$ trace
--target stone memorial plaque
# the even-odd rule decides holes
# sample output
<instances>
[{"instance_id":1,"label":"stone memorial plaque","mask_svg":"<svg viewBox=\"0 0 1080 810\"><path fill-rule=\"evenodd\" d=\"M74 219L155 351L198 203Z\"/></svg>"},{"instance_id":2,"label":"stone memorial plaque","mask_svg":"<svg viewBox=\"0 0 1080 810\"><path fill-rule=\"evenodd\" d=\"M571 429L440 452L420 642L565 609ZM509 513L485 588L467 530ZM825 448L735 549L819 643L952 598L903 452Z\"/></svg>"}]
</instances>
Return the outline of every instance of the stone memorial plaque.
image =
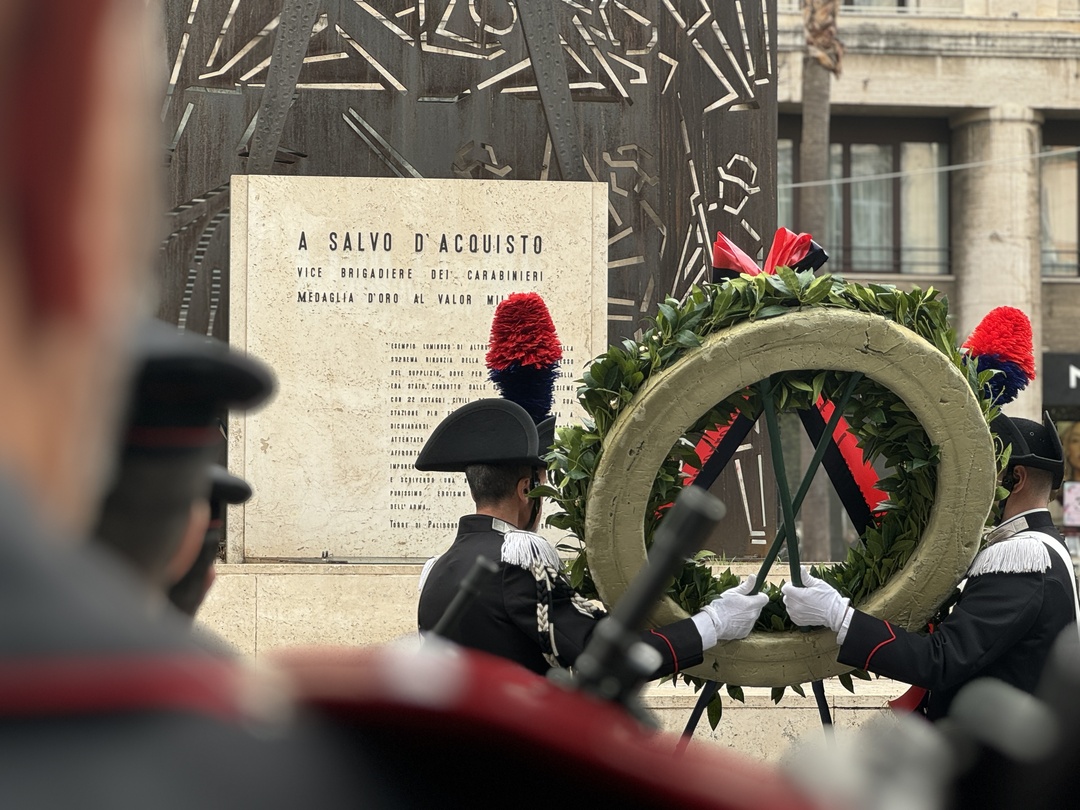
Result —
<instances>
[{"instance_id":1,"label":"stone memorial plaque","mask_svg":"<svg viewBox=\"0 0 1080 810\"><path fill-rule=\"evenodd\" d=\"M229 560L271 559L398 560L425 558L446 549L460 516L473 510L463 474L418 473L412 465L424 441L443 417L467 401L496 394L483 361L496 304L514 292L536 291L546 300L565 352L556 392L556 410L561 423L581 417L573 394L585 364L607 347L607 186L601 183L316 177L236 176L232 178L231 342L273 366L280 386L276 398L260 412L233 417L230 424L230 467L253 483L255 497L229 518Z\"/></svg>"}]
</instances>

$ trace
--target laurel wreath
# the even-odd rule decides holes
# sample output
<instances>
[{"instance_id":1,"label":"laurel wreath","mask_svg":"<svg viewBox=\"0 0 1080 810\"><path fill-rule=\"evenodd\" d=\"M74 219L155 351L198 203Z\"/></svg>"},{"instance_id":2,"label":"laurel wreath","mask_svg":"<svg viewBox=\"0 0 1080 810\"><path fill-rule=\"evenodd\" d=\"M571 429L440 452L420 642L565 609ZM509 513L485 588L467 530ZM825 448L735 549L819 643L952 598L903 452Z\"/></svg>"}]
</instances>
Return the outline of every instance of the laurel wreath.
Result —
<instances>
[{"instance_id":1,"label":"laurel wreath","mask_svg":"<svg viewBox=\"0 0 1080 810\"><path fill-rule=\"evenodd\" d=\"M743 322L772 318L799 308L830 307L861 311L890 319L925 339L946 356L966 377L988 422L999 413L986 386L995 371L980 372L956 346L956 337L948 322L947 303L934 288L903 291L890 285L853 283L834 276L779 268L776 272L694 287L683 301L667 298L638 340L626 339L592 361L579 382L577 398L589 418L559 429L548 459L550 484L536 492L551 498L561 510L546 519L549 525L565 530L578 540L566 569L572 585L585 596L597 597L583 540L587 495L607 434L623 410L650 377L675 363L707 335ZM926 528L935 496L939 451L900 396L866 376L857 381L843 413L866 458L880 462L889 473L877 483L889 498L876 509L875 518L841 562L814 571L857 605L905 566ZM737 411L755 420L762 412L762 392L757 384L732 395L705 414L683 434L657 472L646 509L645 541L648 547L665 510L684 486L683 462L700 466L695 447L705 431L727 423ZM778 413L813 407L821 395L835 402L850 380L847 371L788 371L772 378L771 395ZM719 558L704 550L682 568L668 594L691 615L740 580L730 569L714 575ZM776 585L766 584L762 591L771 597L754 630L783 631L793 628ZM741 700L741 688L729 685L729 694ZM851 675L840 675L841 683L852 690ZM719 717L718 709L710 706L710 722ZM778 702L785 688L772 690ZM701 680L685 675L685 680L699 685Z\"/></svg>"}]
</instances>

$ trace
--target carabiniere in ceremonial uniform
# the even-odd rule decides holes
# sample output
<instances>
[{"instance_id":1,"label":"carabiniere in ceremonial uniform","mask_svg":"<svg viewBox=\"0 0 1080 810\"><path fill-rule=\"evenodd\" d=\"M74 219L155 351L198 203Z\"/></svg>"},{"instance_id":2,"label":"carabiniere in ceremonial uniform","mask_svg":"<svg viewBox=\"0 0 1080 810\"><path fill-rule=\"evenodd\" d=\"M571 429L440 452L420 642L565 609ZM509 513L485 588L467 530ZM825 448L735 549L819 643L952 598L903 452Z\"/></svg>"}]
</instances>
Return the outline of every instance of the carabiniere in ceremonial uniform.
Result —
<instances>
[{"instance_id":1,"label":"carabiniere in ceremonial uniform","mask_svg":"<svg viewBox=\"0 0 1080 810\"><path fill-rule=\"evenodd\" d=\"M1075 632L1080 611L1071 559L1046 507L1051 492L1062 485L1063 453L1057 430L1047 414L1043 423L1001 415L991 423L991 431L1013 450L1001 484L1011 492L1002 505L1002 521L988 534L984 546L970 567L952 609L926 634L914 633L850 607L848 601L821 580L810 577L803 588L784 586L784 600L795 623L806 625L823 624L837 631L838 661L928 690L919 707L930 720L943 717L962 686L977 678L994 678L1029 693L1034 693L1055 640L1067 627Z\"/></svg>"}]
</instances>

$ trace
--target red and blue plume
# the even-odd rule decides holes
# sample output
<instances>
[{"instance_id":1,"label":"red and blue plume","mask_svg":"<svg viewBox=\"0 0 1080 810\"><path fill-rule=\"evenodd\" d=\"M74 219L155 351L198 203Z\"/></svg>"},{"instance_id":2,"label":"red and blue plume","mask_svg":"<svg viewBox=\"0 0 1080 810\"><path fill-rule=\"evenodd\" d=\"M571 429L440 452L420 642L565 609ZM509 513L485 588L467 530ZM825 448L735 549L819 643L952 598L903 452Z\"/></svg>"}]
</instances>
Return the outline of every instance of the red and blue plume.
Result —
<instances>
[{"instance_id":1,"label":"red and blue plume","mask_svg":"<svg viewBox=\"0 0 1080 810\"><path fill-rule=\"evenodd\" d=\"M1036 377L1034 360L1032 330L1030 320L1024 312L1014 307L1002 306L991 310L975 328L962 347L968 351L968 356L976 362L976 367L979 372L991 369L1002 372L994 375L987 384L994 402L999 405L1010 402Z\"/></svg>"},{"instance_id":2,"label":"red and blue plume","mask_svg":"<svg viewBox=\"0 0 1080 810\"><path fill-rule=\"evenodd\" d=\"M550 314L542 298L537 293L514 293L498 305L493 319L486 361L490 378L503 397L520 405L538 422L549 416L554 400L554 387L562 354L562 349Z\"/></svg>"}]
</instances>

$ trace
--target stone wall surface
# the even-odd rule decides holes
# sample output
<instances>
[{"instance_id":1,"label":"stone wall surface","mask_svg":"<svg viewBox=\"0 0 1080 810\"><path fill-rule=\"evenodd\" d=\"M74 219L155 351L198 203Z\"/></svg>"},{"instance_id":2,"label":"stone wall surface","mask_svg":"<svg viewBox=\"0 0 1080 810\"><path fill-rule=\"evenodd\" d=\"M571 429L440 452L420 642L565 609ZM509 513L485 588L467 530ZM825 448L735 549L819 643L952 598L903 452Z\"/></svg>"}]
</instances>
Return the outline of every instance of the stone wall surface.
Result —
<instances>
[{"instance_id":1,"label":"stone wall surface","mask_svg":"<svg viewBox=\"0 0 1080 810\"><path fill-rule=\"evenodd\" d=\"M823 733L818 708L808 686L804 698L788 690L778 703L773 702L768 689L746 687L742 703L725 696L723 714L716 729L712 729L704 716L695 730L694 744L708 744L724 746L759 760L778 761L798 743L818 740ZM853 694L834 681L826 681L826 697L837 735L852 735L865 723L893 716L886 702L904 693L908 686L886 679L877 679L870 681L855 681ZM648 689L645 696L646 706L654 713L663 731L675 734L682 733L696 700L696 694L686 685L661 684Z\"/></svg>"},{"instance_id":2,"label":"stone wall surface","mask_svg":"<svg viewBox=\"0 0 1080 810\"><path fill-rule=\"evenodd\" d=\"M1080 77L1077 72L1080 19L1031 19L915 16L911 15L869 16L843 13L837 26L845 47L842 76L832 83L831 102L835 110L865 114L896 114L896 109L917 111L952 110L998 106L1011 103L1042 109L1074 109L1080 105ZM780 14L778 35L779 61L778 101L783 110L801 102L803 32L799 15Z\"/></svg>"}]
</instances>

